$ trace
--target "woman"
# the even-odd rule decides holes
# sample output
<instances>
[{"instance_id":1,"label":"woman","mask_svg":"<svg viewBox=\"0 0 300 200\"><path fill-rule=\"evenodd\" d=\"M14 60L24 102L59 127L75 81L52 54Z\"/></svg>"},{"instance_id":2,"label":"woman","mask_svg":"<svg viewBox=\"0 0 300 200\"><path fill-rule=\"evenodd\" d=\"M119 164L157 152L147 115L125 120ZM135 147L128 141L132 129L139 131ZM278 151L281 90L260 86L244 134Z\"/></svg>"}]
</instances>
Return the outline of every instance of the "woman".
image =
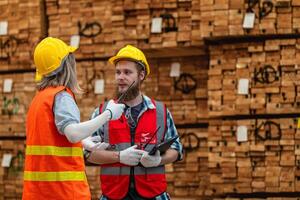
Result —
<instances>
[{"instance_id":1,"label":"woman","mask_svg":"<svg viewBox=\"0 0 300 200\"><path fill-rule=\"evenodd\" d=\"M76 74L76 63L73 52L77 49L67 45L62 41L56 38L47 37L38 44L34 52L34 61L36 68L36 80L40 81L37 86L38 92L32 101L27 115L26 130L26 152L24 178L23 199L26 200L42 199L77 200L90 200L91 198L89 189L86 178L81 141L82 139L89 150L104 150L108 145L99 141L96 143L90 139L91 134L108 121L118 119L121 115L124 109L124 104L116 104L111 100L105 112L92 120L80 123L80 113L75 101L74 93L82 93L78 84Z\"/></svg>"}]
</instances>

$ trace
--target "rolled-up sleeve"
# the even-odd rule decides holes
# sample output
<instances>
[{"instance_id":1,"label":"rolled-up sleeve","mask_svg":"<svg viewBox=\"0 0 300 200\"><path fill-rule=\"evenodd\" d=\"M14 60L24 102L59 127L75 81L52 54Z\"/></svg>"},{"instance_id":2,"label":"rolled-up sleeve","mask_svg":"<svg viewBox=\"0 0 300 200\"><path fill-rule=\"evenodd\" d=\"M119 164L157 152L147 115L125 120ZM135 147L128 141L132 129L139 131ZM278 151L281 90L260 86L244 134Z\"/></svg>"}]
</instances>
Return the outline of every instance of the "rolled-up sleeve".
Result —
<instances>
[{"instance_id":1,"label":"rolled-up sleeve","mask_svg":"<svg viewBox=\"0 0 300 200\"><path fill-rule=\"evenodd\" d=\"M64 131L65 127L71 124L78 123L80 123L80 112L78 107L73 97L68 93L64 91L58 93L55 98L54 109L55 124L60 134L64 135Z\"/></svg>"},{"instance_id":2,"label":"rolled-up sleeve","mask_svg":"<svg viewBox=\"0 0 300 200\"><path fill-rule=\"evenodd\" d=\"M178 133L176 128L171 114L169 110L167 108L167 131L165 135L165 140L178 136ZM174 149L179 152L178 160L182 160L183 158L183 148L179 138L177 138L177 140L172 144L170 148Z\"/></svg>"}]
</instances>

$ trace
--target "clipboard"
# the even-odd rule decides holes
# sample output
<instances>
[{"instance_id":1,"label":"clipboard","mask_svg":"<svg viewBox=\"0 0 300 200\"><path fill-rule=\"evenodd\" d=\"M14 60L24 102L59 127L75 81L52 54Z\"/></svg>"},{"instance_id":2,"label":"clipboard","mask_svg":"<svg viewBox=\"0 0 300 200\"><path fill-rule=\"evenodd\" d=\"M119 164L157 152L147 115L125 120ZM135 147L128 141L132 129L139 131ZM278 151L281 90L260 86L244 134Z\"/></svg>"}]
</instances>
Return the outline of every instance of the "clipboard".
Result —
<instances>
[{"instance_id":1,"label":"clipboard","mask_svg":"<svg viewBox=\"0 0 300 200\"><path fill-rule=\"evenodd\" d=\"M179 136L178 135L174 137L164 141L164 142L161 143L156 146L152 147L154 148L150 150L149 155L154 155L157 150L159 150L161 154L162 154L167 151L170 147L176 140Z\"/></svg>"}]
</instances>

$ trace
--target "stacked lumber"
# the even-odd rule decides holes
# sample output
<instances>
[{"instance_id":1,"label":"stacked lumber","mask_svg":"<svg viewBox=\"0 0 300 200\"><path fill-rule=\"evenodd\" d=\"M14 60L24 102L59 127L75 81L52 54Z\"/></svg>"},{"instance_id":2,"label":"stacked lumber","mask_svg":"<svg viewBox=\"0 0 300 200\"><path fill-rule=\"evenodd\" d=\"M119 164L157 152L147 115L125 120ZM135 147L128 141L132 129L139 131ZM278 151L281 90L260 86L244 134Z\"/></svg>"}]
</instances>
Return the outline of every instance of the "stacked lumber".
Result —
<instances>
[{"instance_id":1,"label":"stacked lumber","mask_svg":"<svg viewBox=\"0 0 300 200\"><path fill-rule=\"evenodd\" d=\"M207 108L207 61L205 57L187 57L185 58L180 58L151 60L151 71L150 77L145 80L145 85L143 88L146 94L164 102L171 112L176 124L194 123L201 122L208 117ZM170 77L172 63L180 63L180 75L186 74L189 76L174 77ZM188 89L184 93L184 88Z\"/></svg>"},{"instance_id":2,"label":"stacked lumber","mask_svg":"<svg viewBox=\"0 0 300 200\"><path fill-rule=\"evenodd\" d=\"M87 1L84 0L74 1L71 4L69 0L55 1L57 0L46 0L46 12L49 22L48 34L53 37L57 37L70 44L71 40L71 37L75 35L80 36L79 43L79 48L76 53L76 58L85 58L106 57L113 54L113 41L114 35L112 35L114 24L114 18L112 15L114 5L117 1L112 2L108 0L102 1L95 1L91 0Z\"/></svg>"},{"instance_id":3,"label":"stacked lumber","mask_svg":"<svg viewBox=\"0 0 300 200\"><path fill-rule=\"evenodd\" d=\"M132 33L126 31L126 22L125 18L124 5L126 3L121 0L117 0L112 2L112 35L108 36L111 37L112 37L112 43L113 43L112 47L116 50L117 50L128 44L137 45L132 37ZM131 35L130 39L126 37L130 37L129 36ZM130 30L134 32L136 30Z\"/></svg>"},{"instance_id":4,"label":"stacked lumber","mask_svg":"<svg viewBox=\"0 0 300 200\"><path fill-rule=\"evenodd\" d=\"M152 0L143 1L123 0L110 1L108 0L99 2L91 0L87 1L80 0L72 2L69 6L70 0L63 0L58 2L54 0L46 0L47 15L49 20L49 36L58 37L69 43L73 35L80 35L80 40L77 58L84 58L107 57L113 55L113 53L127 44L131 44L143 49L151 49L198 46L203 46L203 41L200 37L200 2L197 0L187 0L178 2L175 0L166 0L162 1ZM151 32L152 22L152 18L161 18L162 22L160 31L156 32ZM81 23L81 28L77 24Z\"/></svg>"},{"instance_id":5,"label":"stacked lumber","mask_svg":"<svg viewBox=\"0 0 300 200\"><path fill-rule=\"evenodd\" d=\"M100 195L101 195L100 180L100 166L86 166L86 173L89 186L91 194L91 199L95 200L99 199Z\"/></svg>"},{"instance_id":6,"label":"stacked lumber","mask_svg":"<svg viewBox=\"0 0 300 200\"><path fill-rule=\"evenodd\" d=\"M298 181L298 175L299 157L298 155L299 143L298 139L299 131L297 127L298 120L293 118L281 118L277 119L258 119L236 120L210 120L208 140L208 163L210 175L210 183L211 195L248 193L259 192L299 192ZM246 127L247 131L247 139L242 141L238 141L239 129L240 125Z\"/></svg>"},{"instance_id":7,"label":"stacked lumber","mask_svg":"<svg viewBox=\"0 0 300 200\"><path fill-rule=\"evenodd\" d=\"M33 68L32 63L33 53L34 47L40 39L42 32L41 22L40 1L36 0L29 1L29 0L24 1L18 0L13 1L0 1L0 27L1 31L0 38L0 70L22 69L26 69Z\"/></svg>"},{"instance_id":8,"label":"stacked lumber","mask_svg":"<svg viewBox=\"0 0 300 200\"><path fill-rule=\"evenodd\" d=\"M239 0L209 0L207 1L200 1L201 27L201 38L218 37L254 35L281 34L291 34L298 33L300 28L299 5L300 5L298 0L284 0L258 1L253 5L248 5L247 1ZM244 19L247 13L255 13L255 18L253 28L243 28ZM253 4L252 0L250 4Z\"/></svg>"},{"instance_id":9,"label":"stacked lumber","mask_svg":"<svg viewBox=\"0 0 300 200\"><path fill-rule=\"evenodd\" d=\"M0 136L25 136L25 126L26 114L31 101L36 91L34 79L34 73L24 73L22 74L10 74L0 75L0 93L2 94L0 100L1 111L0 118ZM12 81L12 87L10 92L4 92L4 82L9 79L13 80Z\"/></svg>"},{"instance_id":10,"label":"stacked lumber","mask_svg":"<svg viewBox=\"0 0 300 200\"><path fill-rule=\"evenodd\" d=\"M184 160L171 164L166 165L166 171L168 186L168 191L172 198L175 197L179 198L180 197L204 197L209 180L208 165L208 142L207 144L208 133L206 128L179 128L178 131L185 151Z\"/></svg>"},{"instance_id":11,"label":"stacked lumber","mask_svg":"<svg viewBox=\"0 0 300 200\"><path fill-rule=\"evenodd\" d=\"M183 0L185 1L167 0L160 1L154 0L150 0L139 2L131 0L124 1L125 23L126 30L129 35L126 38L135 40L135 44L139 47L145 49L149 48L153 49L173 47L183 47L204 45L200 37L200 12L199 1L195 0ZM162 24L161 31L156 32L152 32L153 20L155 18L162 18Z\"/></svg>"},{"instance_id":12,"label":"stacked lumber","mask_svg":"<svg viewBox=\"0 0 300 200\"><path fill-rule=\"evenodd\" d=\"M210 191L207 195L217 195L244 194L260 192L267 193L278 193L283 192L298 193L298 187L298 135L299 130L297 129L298 119L281 115L299 113L299 99L298 95L299 79L298 59L299 53L299 39L274 39L272 40L258 41L210 46L210 60L208 74L208 103L210 120L209 125L208 147L209 151L208 155L210 178ZM238 140L241 133L240 127L246 130L247 139ZM245 85L242 88L242 81ZM243 120L239 117L243 115Z\"/></svg>"},{"instance_id":13,"label":"stacked lumber","mask_svg":"<svg viewBox=\"0 0 300 200\"><path fill-rule=\"evenodd\" d=\"M299 60L300 53L299 48L299 44L300 40L292 39L277 40L267 40L264 42L255 42L232 44L227 44L210 47L210 61L208 73L209 78L208 83L208 94L209 98L208 102L209 110L210 117L245 114L268 114L291 113L300 113L299 100L299 88L300 82L298 81L300 77ZM239 84L242 79L249 81L249 88L244 92L239 92Z\"/></svg>"},{"instance_id":14,"label":"stacked lumber","mask_svg":"<svg viewBox=\"0 0 300 200\"><path fill-rule=\"evenodd\" d=\"M5 154L7 155L11 155L12 157L10 164L6 167L0 166L0 199L3 200L7 200L20 199L22 198L23 182L23 175L25 155L25 145L23 140L18 141L14 140L6 140L4 141L0 141L0 158L1 164Z\"/></svg>"}]
</instances>

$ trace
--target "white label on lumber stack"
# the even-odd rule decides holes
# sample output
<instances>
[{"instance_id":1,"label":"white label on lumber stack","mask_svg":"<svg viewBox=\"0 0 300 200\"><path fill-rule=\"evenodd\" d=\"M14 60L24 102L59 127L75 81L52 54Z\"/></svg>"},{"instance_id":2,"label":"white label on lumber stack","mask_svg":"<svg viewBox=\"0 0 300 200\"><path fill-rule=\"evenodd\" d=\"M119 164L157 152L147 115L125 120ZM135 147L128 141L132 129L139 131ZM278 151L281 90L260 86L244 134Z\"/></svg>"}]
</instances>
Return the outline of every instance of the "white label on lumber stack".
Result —
<instances>
[{"instance_id":1,"label":"white label on lumber stack","mask_svg":"<svg viewBox=\"0 0 300 200\"><path fill-rule=\"evenodd\" d=\"M153 18L152 21L151 29L151 33L161 33L162 31L162 18L160 17L156 17L158 18Z\"/></svg>"},{"instance_id":2,"label":"white label on lumber stack","mask_svg":"<svg viewBox=\"0 0 300 200\"><path fill-rule=\"evenodd\" d=\"M4 154L2 160L2 167L10 167L11 162L12 158L12 154Z\"/></svg>"},{"instance_id":3,"label":"white label on lumber stack","mask_svg":"<svg viewBox=\"0 0 300 200\"><path fill-rule=\"evenodd\" d=\"M244 142L248 141L247 132L247 127L245 126L238 126L237 131L237 141L240 142Z\"/></svg>"},{"instance_id":4,"label":"white label on lumber stack","mask_svg":"<svg viewBox=\"0 0 300 200\"><path fill-rule=\"evenodd\" d=\"M243 28L248 29L252 29L254 27L255 17L255 13L254 13L249 12L245 14L243 24Z\"/></svg>"},{"instance_id":5,"label":"white label on lumber stack","mask_svg":"<svg viewBox=\"0 0 300 200\"><path fill-rule=\"evenodd\" d=\"M236 66L237 70L238 69L246 68L247 66L247 64L245 63L237 63Z\"/></svg>"},{"instance_id":6,"label":"white label on lumber stack","mask_svg":"<svg viewBox=\"0 0 300 200\"><path fill-rule=\"evenodd\" d=\"M13 80L11 79L4 79L3 90L4 93L10 93L12 90L12 86Z\"/></svg>"},{"instance_id":7,"label":"white label on lumber stack","mask_svg":"<svg viewBox=\"0 0 300 200\"><path fill-rule=\"evenodd\" d=\"M0 21L0 35L7 35L8 31L8 22L6 21Z\"/></svg>"},{"instance_id":8,"label":"white label on lumber stack","mask_svg":"<svg viewBox=\"0 0 300 200\"><path fill-rule=\"evenodd\" d=\"M172 63L171 66L170 77L179 77L180 75L180 63L176 62Z\"/></svg>"},{"instance_id":9,"label":"white label on lumber stack","mask_svg":"<svg viewBox=\"0 0 300 200\"><path fill-rule=\"evenodd\" d=\"M97 94L103 94L104 92L104 80L102 79L98 79L96 80L95 81L95 86L94 93Z\"/></svg>"},{"instance_id":10,"label":"white label on lumber stack","mask_svg":"<svg viewBox=\"0 0 300 200\"><path fill-rule=\"evenodd\" d=\"M247 79L239 79L238 90L238 94L240 94L247 95L249 90L249 80Z\"/></svg>"},{"instance_id":11,"label":"white label on lumber stack","mask_svg":"<svg viewBox=\"0 0 300 200\"><path fill-rule=\"evenodd\" d=\"M78 35L72 35L70 41L70 46L78 48L80 43L80 36Z\"/></svg>"}]
</instances>

